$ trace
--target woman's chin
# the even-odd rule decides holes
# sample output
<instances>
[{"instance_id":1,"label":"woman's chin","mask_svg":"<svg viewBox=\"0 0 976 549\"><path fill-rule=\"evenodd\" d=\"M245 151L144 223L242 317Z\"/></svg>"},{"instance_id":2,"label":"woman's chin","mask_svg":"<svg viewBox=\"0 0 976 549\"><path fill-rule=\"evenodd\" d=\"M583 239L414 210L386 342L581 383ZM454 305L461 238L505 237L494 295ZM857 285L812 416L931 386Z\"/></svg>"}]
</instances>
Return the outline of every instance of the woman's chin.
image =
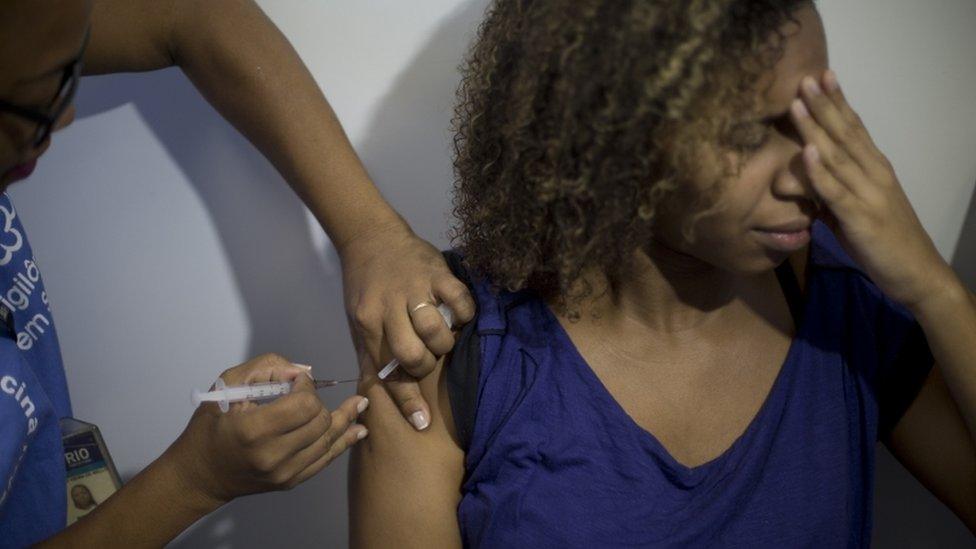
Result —
<instances>
[{"instance_id":1,"label":"woman's chin","mask_svg":"<svg viewBox=\"0 0 976 549\"><path fill-rule=\"evenodd\" d=\"M765 250L761 252L740 256L740 257L728 262L723 266L724 270L740 276L748 276L759 275L774 270L789 258L791 254L779 252L773 253Z\"/></svg>"}]
</instances>

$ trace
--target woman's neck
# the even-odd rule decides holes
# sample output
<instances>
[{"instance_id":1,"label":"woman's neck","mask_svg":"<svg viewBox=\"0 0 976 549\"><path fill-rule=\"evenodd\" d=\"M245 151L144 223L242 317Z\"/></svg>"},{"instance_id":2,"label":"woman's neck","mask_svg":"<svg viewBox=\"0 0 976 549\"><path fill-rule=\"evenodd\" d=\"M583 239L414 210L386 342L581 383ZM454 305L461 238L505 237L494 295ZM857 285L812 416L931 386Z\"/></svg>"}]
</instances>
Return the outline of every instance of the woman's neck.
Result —
<instances>
[{"instance_id":1,"label":"woman's neck","mask_svg":"<svg viewBox=\"0 0 976 549\"><path fill-rule=\"evenodd\" d=\"M609 292L601 292L581 305L581 319L591 316L604 319L600 323L611 329L636 327L666 335L702 328L738 309L746 295L756 288L756 277L739 276L717 268L700 260L654 242L645 249L636 252L630 269L621 279L609 285Z\"/></svg>"}]
</instances>

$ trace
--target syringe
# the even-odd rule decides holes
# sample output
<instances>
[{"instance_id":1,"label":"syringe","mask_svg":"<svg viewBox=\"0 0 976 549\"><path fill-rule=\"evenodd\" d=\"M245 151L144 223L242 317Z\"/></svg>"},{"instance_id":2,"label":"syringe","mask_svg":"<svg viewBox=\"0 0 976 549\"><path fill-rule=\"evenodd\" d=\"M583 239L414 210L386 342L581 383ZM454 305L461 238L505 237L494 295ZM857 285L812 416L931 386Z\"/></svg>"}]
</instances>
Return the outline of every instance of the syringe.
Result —
<instances>
[{"instance_id":1,"label":"syringe","mask_svg":"<svg viewBox=\"0 0 976 549\"><path fill-rule=\"evenodd\" d=\"M453 327L453 314L449 307L445 304L440 304L436 308L443 318L449 329ZM398 367L400 363L396 358L387 363L384 367L378 374L379 379L385 379Z\"/></svg>"},{"instance_id":2,"label":"syringe","mask_svg":"<svg viewBox=\"0 0 976 549\"><path fill-rule=\"evenodd\" d=\"M218 378L215 383L213 392L194 390L191 395L191 401L195 409L201 402L216 402L223 413L229 411L229 404L233 402L246 401L262 402L276 399L291 392L293 386L293 382L266 382L247 385L227 386L222 379ZM330 387L343 383L358 382L359 378L342 380L313 380L315 389Z\"/></svg>"}]
</instances>

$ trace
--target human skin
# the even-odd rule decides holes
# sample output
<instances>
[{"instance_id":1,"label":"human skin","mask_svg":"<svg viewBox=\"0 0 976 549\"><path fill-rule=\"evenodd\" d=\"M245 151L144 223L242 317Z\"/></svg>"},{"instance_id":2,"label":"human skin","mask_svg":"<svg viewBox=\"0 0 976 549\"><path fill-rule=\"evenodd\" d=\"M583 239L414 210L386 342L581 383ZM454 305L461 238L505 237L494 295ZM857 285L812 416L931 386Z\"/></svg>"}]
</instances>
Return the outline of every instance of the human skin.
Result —
<instances>
[{"instance_id":1,"label":"human skin","mask_svg":"<svg viewBox=\"0 0 976 549\"><path fill-rule=\"evenodd\" d=\"M95 505L94 499L89 489L85 486L80 484L73 487L71 491L71 496L75 506L76 507L83 510L91 508Z\"/></svg>"},{"instance_id":2,"label":"human skin","mask_svg":"<svg viewBox=\"0 0 976 549\"><path fill-rule=\"evenodd\" d=\"M722 454L747 427L767 396L786 355L796 328L772 268L788 260L803 283L811 222L818 217L830 224L849 253L888 296L913 312L924 330L937 363L913 403L884 442L912 473L976 533L976 363L976 314L971 297L938 253L912 210L893 171L841 94L829 66L821 18L811 5L795 13L800 26L788 25L785 53L760 89L761 115L772 130L762 146L745 157L739 173L715 186L711 174L704 172L661 211L654 240L635 248L634 268L621 280L611 283L599 273L586 273L591 286L611 288L582 302L577 321L561 316L560 322L585 360L629 416L654 435L677 461L691 468ZM351 483L352 546L381 547L396 541L400 547L461 546L456 514L464 472L463 453L457 445L442 369L440 382L426 379L421 385L430 402L440 402L430 432L423 438L397 426L393 405L374 391L366 393L374 402L364 422L377 437L354 450ZM711 192L716 207L696 221L690 239L684 229L699 196Z\"/></svg>"},{"instance_id":3,"label":"human skin","mask_svg":"<svg viewBox=\"0 0 976 549\"><path fill-rule=\"evenodd\" d=\"M182 434L165 452L86 516L52 538L41 543L40 547L91 546L159 547L165 545L191 524L237 497L266 491L290 489L315 475L346 449L366 436L366 428L354 423L357 416L369 403L362 397L351 397L333 412L325 409L316 394L306 370L274 355L264 355L225 371L220 377L229 385L289 380L296 385L291 393L267 405L259 405L248 402L232 404L228 413L221 413L213 403L199 407Z\"/></svg>"},{"instance_id":4,"label":"human skin","mask_svg":"<svg viewBox=\"0 0 976 549\"><path fill-rule=\"evenodd\" d=\"M378 354L392 337L431 354L427 341L441 351L453 337L440 320L433 331L415 332L427 311L409 317L407 301L428 299L431 295L450 304L462 322L474 312L463 285L452 277L436 250L415 236L381 198L356 157L326 101L291 46L252 2L241 0L196 1L20 0L0 3L0 98L12 104L44 111L57 92L66 65L81 53L86 31L93 29L84 58L88 73L149 70L178 64L211 102L264 152L303 198L329 232L342 256L347 292L358 293L352 312L378 301L383 306L377 318L369 317L358 325L359 338L375 343L376 361L389 357ZM235 498L257 492L288 489L310 478L368 432L353 421L369 402L355 395L333 411L326 410L307 380L306 371L275 355L264 355L223 373L227 384L293 380L296 391L267 406L238 405L225 415L206 405L197 410L177 442L90 515L47 543L54 545L114 546L162 546L199 518ZM35 123L3 111L0 115L0 188L29 176L30 166L51 146L50 138L34 147ZM403 378L389 389L411 419L424 404L415 383ZM403 356L406 370L417 373L426 357ZM54 128L61 129L72 122L75 110L68 108ZM254 65L269 67L265 72L251 70Z\"/></svg>"},{"instance_id":5,"label":"human skin","mask_svg":"<svg viewBox=\"0 0 976 549\"><path fill-rule=\"evenodd\" d=\"M79 53L89 23L93 31L84 58L84 74L144 71L179 66L208 101L267 157L324 227L341 260L346 310L356 350L372 364L382 364L396 357L402 364L401 373L383 386L398 403L403 416L420 430L428 424L429 408L415 381L432 371L436 358L451 349L454 336L433 307L414 308L423 302L445 303L453 310L456 327L464 324L474 315L474 304L464 285L453 276L437 249L417 236L381 196L357 156L326 99L294 49L252 0L95 0L13 0L3 4L0 98L20 106L44 110L57 91L64 65ZM34 123L0 111L0 189L31 174L35 162L50 147L50 139L33 148ZM57 129L70 124L75 113L72 107L59 120Z\"/></svg>"}]
</instances>

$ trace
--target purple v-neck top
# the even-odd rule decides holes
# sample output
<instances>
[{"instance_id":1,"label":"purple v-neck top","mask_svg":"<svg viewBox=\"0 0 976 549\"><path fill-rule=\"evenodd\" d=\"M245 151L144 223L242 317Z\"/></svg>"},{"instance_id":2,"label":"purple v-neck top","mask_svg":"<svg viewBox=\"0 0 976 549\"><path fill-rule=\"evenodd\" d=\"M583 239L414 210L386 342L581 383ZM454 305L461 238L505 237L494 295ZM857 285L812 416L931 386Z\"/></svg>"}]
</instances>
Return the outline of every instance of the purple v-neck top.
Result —
<instances>
[{"instance_id":1,"label":"purple v-neck top","mask_svg":"<svg viewBox=\"0 0 976 549\"><path fill-rule=\"evenodd\" d=\"M466 547L689 547L712 546L771 547L857 547L870 545L875 442L891 428L913 399L933 362L921 330L909 313L886 298L843 251L825 225L816 224L801 313L797 313L797 333L768 396L742 435L724 452L704 465L688 468L677 462L654 436L628 416L583 359L544 301L528 293L493 293L486 281L473 283L478 306L477 330L481 348L477 400L458 518Z\"/></svg>"}]
</instances>

